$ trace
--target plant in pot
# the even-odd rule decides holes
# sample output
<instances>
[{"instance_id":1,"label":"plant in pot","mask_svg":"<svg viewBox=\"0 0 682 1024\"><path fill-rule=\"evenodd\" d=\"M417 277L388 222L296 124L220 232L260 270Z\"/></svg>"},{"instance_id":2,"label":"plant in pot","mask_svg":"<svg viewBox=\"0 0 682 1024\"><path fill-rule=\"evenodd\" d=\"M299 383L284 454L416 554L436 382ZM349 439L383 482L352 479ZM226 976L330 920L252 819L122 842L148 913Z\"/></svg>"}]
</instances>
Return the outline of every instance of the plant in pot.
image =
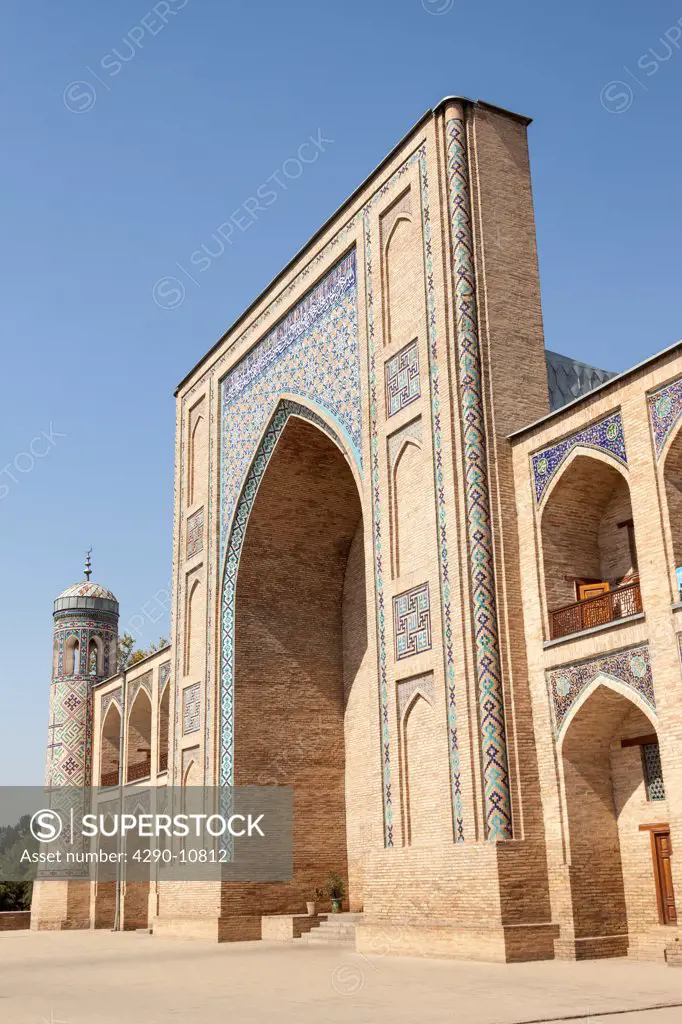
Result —
<instances>
[{"instance_id":1,"label":"plant in pot","mask_svg":"<svg viewBox=\"0 0 682 1024\"><path fill-rule=\"evenodd\" d=\"M306 903L307 912L308 916L315 916L317 912L317 905L321 903L324 899L325 894L323 888L318 887L314 890L313 899Z\"/></svg>"},{"instance_id":2,"label":"plant in pot","mask_svg":"<svg viewBox=\"0 0 682 1024\"><path fill-rule=\"evenodd\" d=\"M341 910L341 906L345 893L345 883L342 877L336 873L330 872L327 877L327 884L326 888L327 894L331 901L331 905L332 913L339 913Z\"/></svg>"}]
</instances>

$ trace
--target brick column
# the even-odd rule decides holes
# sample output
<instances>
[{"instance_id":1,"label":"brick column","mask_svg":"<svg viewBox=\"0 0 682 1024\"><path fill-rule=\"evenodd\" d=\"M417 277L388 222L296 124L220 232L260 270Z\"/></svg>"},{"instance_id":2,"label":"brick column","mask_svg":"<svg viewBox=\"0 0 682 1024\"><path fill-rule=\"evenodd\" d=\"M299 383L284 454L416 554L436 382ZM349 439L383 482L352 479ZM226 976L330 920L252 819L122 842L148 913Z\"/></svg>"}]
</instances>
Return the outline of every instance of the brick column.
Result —
<instances>
[{"instance_id":1,"label":"brick column","mask_svg":"<svg viewBox=\"0 0 682 1024\"><path fill-rule=\"evenodd\" d=\"M486 834L489 841L510 840L513 835L503 691L497 616L485 424L474 261L466 126L463 102L450 102L446 108L445 125L452 258L453 292L456 332L455 362L459 386L459 406L462 426L470 591L473 608L475 654L479 708Z\"/></svg>"}]
</instances>

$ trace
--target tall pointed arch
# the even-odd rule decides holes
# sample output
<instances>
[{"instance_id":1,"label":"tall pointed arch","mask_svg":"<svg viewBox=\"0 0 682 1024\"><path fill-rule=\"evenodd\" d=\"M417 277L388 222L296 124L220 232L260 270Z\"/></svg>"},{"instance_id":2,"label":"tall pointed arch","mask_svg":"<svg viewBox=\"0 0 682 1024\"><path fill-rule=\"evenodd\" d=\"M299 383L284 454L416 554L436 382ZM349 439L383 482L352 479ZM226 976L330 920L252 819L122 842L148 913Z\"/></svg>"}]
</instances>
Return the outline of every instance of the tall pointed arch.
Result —
<instances>
[{"instance_id":1,"label":"tall pointed arch","mask_svg":"<svg viewBox=\"0 0 682 1024\"><path fill-rule=\"evenodd\" d=\"M356 475L355 463L339 435L320 415L304 404L285 398L278 405L266 429L253 459L236 506L226 545L222 582L221 627L220 731L220 785L231 786L234 780L234 659L235 637L235 604L238 569L249 517L261 482L277 444L290 417L295 416L309 422L328 435L345 457Z\"/></svg>"}]
</instances>

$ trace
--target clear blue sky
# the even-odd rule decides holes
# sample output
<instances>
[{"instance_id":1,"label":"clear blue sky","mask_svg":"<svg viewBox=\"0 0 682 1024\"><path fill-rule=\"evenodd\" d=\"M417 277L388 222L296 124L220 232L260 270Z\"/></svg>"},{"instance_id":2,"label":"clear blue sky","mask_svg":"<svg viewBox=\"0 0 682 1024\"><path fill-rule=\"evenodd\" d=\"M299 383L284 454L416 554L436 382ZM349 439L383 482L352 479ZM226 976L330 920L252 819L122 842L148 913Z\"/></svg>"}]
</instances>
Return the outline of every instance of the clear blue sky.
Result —
<instances>
[{"instance_id":1,"label":"clear blue sky","mask_svg":"<svg viewBox=\"0 0 682 1024\"><path fill-rule=\"evenodd\" d=\"M142 1L10 0L3 5L0 50L2 156L0 160L2 369L0 468L10 465L0 482L1 608L0 784L42 782L50 674L52 598L81 575L84 547L94 545L94 578L117 593L124 625L168 583L171 559L174 387L201 355L422 114L445 94L459 93L532 115L530 134L547 346L618 371L682 337L679 276L682 52L679 3L577 0L571 4L446 0L347 0L343 3L195 0ZM333 142L219 258L187 285L185 299L176 309L159 308L151 294L156 281L190 265L189 256L318 129ZM139 635L143 645L169 629L166 615ZM52 425L52 442L33 442L35 464L19 454Z\"/></svg>"}]
</instances>

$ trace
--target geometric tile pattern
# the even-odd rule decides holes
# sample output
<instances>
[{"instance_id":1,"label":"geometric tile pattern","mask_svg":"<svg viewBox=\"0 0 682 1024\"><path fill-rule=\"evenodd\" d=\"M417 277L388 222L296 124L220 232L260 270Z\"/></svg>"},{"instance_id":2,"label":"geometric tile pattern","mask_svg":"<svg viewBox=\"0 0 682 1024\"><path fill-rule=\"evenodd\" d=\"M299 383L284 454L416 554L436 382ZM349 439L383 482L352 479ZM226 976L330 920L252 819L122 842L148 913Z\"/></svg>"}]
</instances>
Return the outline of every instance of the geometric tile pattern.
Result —
<instances>
[{"instance_id":1,"label":"geometric tile pattern","mask_svg":"<svg viewBox=\"0 0 682 1024\"><path fill-rule=\"evenodd\" d=\"M235 600L239 562L249 517L259 486L273 452L290 416L295 415L313 423L329 436L343 449L340 439L322 419L306 407L289 400L284 400L279 403L255 454L237 505L227 543L223 579L221 611L221 699L220 752L220 786L232 786L234 778L234 654L235 632Z\"/></svg>"},{"instance_id":2,"label":"geometric tile pattern","mask_svg":"<svg viewBox=\"0 0 682 1024\"><path fill-rule=\"evenodd\" d=\"M451 787L456 841L463 841L462 803L456 715L454 658L443 462L439 373L437 354L437 336L426 149L421 145L396 171L368 202L362 211L365 255L365 285L368 344L372 516L381 743L384 823L384 842L386 847L393 847L393 803L389 695L387 674L386 615L383 580L382 522L378 427L377 345L374 309L372 236L370 212L374 204L388 194L416 162L419 168L429 349L435 484L438 515L439 559L446 681L448 693L448 723L451 771ZM393 460L395 453L393 439L389 439L389 458Z\"/></svg>"},{"instance_id":3,"label":"geometric tile pattern","mask_svg":"<svg viewBox=\"0 0 682 1024\"><path fill-rule=\"evenodd\" d=\"M119 712L121 707L121 688L119 688L106 694L101 700L100 713L100 721L104 722L107 712L111 703L115 701L117 703Z\"/></svg>"},{"instance_id":4,"label":"geometric tile pattern","mask_svg":"<svg viewBox=\"0 0 682 1024\"><path fill-rule=\"evenodd\" d=\"M413 341L385 363L386 406L390 417L420 397L419 362L417 341Z\"/></svg>"},{"instance_id":5,"label":"geometric tile pattern","mask_svg":"<svg viewBox=\"0 0 682 1024\"><path fill-rule=\"evenodd\" d=\"M676 424L682 415L682 377L655 392L648 397L649 412L655 447L656 457L660 456L667 440Z\"/></svg>"},{"instance_id":6,"label":"geometric tile pattern","mask_svg":"<svg viewBox=\"0 0 682 1024\"><path fill-rule=\"evenodd\" d=\"M162 698L165 685L170 675L171 662L169 661L164 663L159 667L158 686L158 694L159 700Z\"/></svg>"},{"instance_id":7,"label":"geometric tile pattern","mask_svg":"<svg viewBox=\"0 0 682 1024\"><path fill-rule=\"evenodd\" d=\"M64 673L64 664L65 642L72 637L77 637L80 652L88 652L91 638L99 638L103 648L103 671L99 678L105 678L115 673L114 663L110 664L110 655L114 646L113 641L117 634L116 626L104 612L100 618L94 619L95 613L86 613L82 619L72 612L65 615L59 616L55 619L54 628L54 644L57 650L57 666L56 675L61 677Z\"/></svg>"},{"instance_id":8,"label":"geometric tile pattern","mask_svg":"<svg viewBox=\"0 0 682 1024\"><path fill-rule=\"evenodd\" d=\"M183 736L198 731L200 727L200 684L196 683L183 689Z\"/></svg>"},{"instance_id":9,"label":"geometric tile pattern","mask_svg":"<svg viewBox=\"0 0 682 1024\"><path fill-rule=\"evenodd\" d=\"M203 549L204 508L202 507L187 519L186 528L187 532L186 545L186 556L188 559L192 557Z\"/></svg>"},{"instance_id":10,"label":"geometric tile pattern","mask_svg":"<svg viewBox=\"0 0 682 1024\"><path fill-rule=\"evenodd\" d=\"M235 345L247 349L252 340L257 342L270 322L276 323L281 311L285 311L304 281L316 282L320 267L327 264L332 253L341 253L354 244L359 230L367 236L367 219L369 211L400 181L416 161L425 162L425 145L414 151L383 185L370 197L365 205L348 217L337 232L329 240L284 287L280 288L275 295L246 326L235 331L230 343L215 361L208 361L205 371L199 374L182 399L179 464L185 466L187 454L187 411L201 392L208 392L210 426L215 420L212 407L213 403L214 383L221 380L227 364L232 361ZM208 600L209 610L207 619L205 672L207 686L205 724L206 729L205 766L208 771L211 758L211 725L212 717L209 713L212 654L211 645L213 632L211 619L212 595L216 574L211 560L208 567ZM223 513L220 507L222 487L214 487L213 480L218 479L222 464L215 470L211 446L209 453L207 520L209 533L213 528L213 519ZM387 818L387 793L384 785L385 835L386 845L391 845L390 838L391 825ZM381 572L379 553L375 550L375 580ZM180 618L180 588L176 588L176 616ZM184 516L184 494L180 494L180 522ZM380 672L380 690L382 706L388 691L383 689ZM173 729L174 747L178 744L179 728ZM390 769L387 758L384 762L384 780ZM181 703L178 696L175 715L179 718ZM371 280L371 266L365 265L366 277ZM381 648L381 630L377 622L377 638ZM382 731L389 727L382 715ZM362 446L358 445L357 460ZM179 647L174 656L179 659ZM218 509L214 499L218 495ZM223 585L220 578L216 585Z\"/></svg>"},{"instance_id":11,"label":"geometric tile pattern","mask_svg":"<svg viewBox=\"0 0 682 1024\"><path fill-rule=\"evenodd\" d=\"M384 844L393 847L389 698L388 694L379 466L376 344L372 287L372 252L370 212L395 187L415 163L419 165L422 194L425 287L427 291L431 395L439 539L439 559L446 672L453 804L456 821L456 839L462 839L461 798L455 704L453 637L444 492L438 369L436 357L436 322L426 164L426 149L422 144L344 225L330 241L234 341L245 347L247 339L257 335L305 278L315 279L317 268L335 248L340 251L354 240L358 226L362 226L365 243L365 274L369 372L371 486L384 821ZM299 365L300 350L292 361L281 347L274 329L227 376L246 364L246 372L238 383L255 389L253 401L223 390L221 412L222 428L218 517L223 569L221 616L221 643L220 776L222 785L231 782L233 767L233 715L232 694L233 596L232 561L231 524L242 516L237 510L249 505L238 497L249 489L244 480L258 469L250 461L261 437L267 448L267 434L281 410L277 404L283 393L301 394L324 408L353 454L362 472L360 402L334 410L334 381L330 384L324 345L317 344L304 370ZM347 311L345 349L341 363L352 379L351 394L360 390L359 357L357 345L357 298ZM233 345L197 379L183 399L183 412L209 380L220 379L223 364L232 358ZM209 466L208 522L210 531L214 514L211 487L214 473ZM318 387L323 379L331 400L306 390ZM232 437L227 428L228 422L240 424L241 435ZM210 746L209 730L211 715L205 714L207 759ZM181 432L181 462L185 460L185 432ZM235 458L226 460L225 455L233 439ZM352 258L353 293L355 289L355 253ZM346 274L345 259L335 269ZM264 350L263 360L259 365L257 352ZM300 415L313 418L307 408ZM294 340L294 349L306 348ZM206 671L210 673L210 648ZM283 370L279 366L283 358L287 363Z\"/></svg>"},{"instance_id":12,"label":"geometric tile pattern","mask_svg":"<svg viewBox=\"0 0 682 1024\"><path fill-rule=\"evenodd\" d=\"M647 796L650 801L656 801L665 800L666 796L663 778L659 743L642 744L642 758L646 784Z\"/></svg>"},{"instance_id":13,"label":"geometric tile pattern","mask_svg":"<svg viewBox=\"0 0 682 1024\"><path fill-rule=\"evenodd\" d=\"M538 504L557 471L572 451L579 446L596 450L608 455L624 466L627 466L627 460L621 412L616 412L605 418L535 454L532 458L532 468L536 500Z\"/></svg>"},{"instance_id":14,"label":"geometric tile pattern","mask_svg":"<svg viewBox=\"0 0 682 1024\"><path fill-rule=\"evenodd\" d=\"M426 158L423 145L407 159L368 201L361 211L365 256L365 308L367 325L370 427L372 522L374 562L375 597L381 741L382 795L384 822L384 845L388 848L394 847L390 712L389 708L388 663L386 644L386 612L383 582L383 548L378 426L379 418L377 359L377 344L374 299L371 212L374 205L385 197L416 162Z\"/></svg>"},{"instance_id":15,"label":"geometric tile pattern","mask_svg":"<svg viewBox=\"0 0 682 1024\"><path fill-rule=\"evenodd\" d=\"M221 573L230 525L252 454L283 393L301 394L324 408L333 419L362 472L361 403L353 397L360 392L360 374L357 338L357 299L346 309L345 345L339 344L329 358L330 344L314 336L307 346L294 338L296 323L288 324L288 316L227 373L228 379L244 364L247 368L241 383L250 377L249 386L258 392L253 401L237 395L237 408L230 410L226 391L221 398L221 433L219 474L215 473L209 453L208 528L210 532L214 515L218 514L221 549ZM247 341L258 339L267 321L272 321L305 279L315 280L319 267L334 250L341 252L354 241L360 225L368 236L368 212L390 191L416 161L425 159L425 147L416 150L324 246L243 331L237 334L232 345L198 377L183 397L182 414L184 427L187 409L210 381L220 381L224 364L232 359L235 344L247 349ZM392 846L390 780L385 645L381 553L376 543L379 514L378 479L371 495L374 519L376 599L381 612L377 619L377 629L382 737L382 759L384 782L384 844ZM233 449L234 462L224 460L231 439L225 425L231 421L243 426L249 436ZM352 262L353 291L355 291L355 255L354 250L334 268L343 274L351 270L346 261ZM224 707L220 712L220 777L226 777L224 760L227 744L222 741ZM210 644L212 632L209 610L207 634L206 671L209 685L211 657ZM206 768L209 763L211 717L207 710L206 716ZM179 461L186 465L186 431L181 431ZM225 693L225 648L221 653L221 700ZM217 512L213 501L212 480L220 477ZM319 398L319 384L323 376L330 401ZM208 594L210 607L213 569L209 566ZM292 339L293 357L280 347ZM288 364L283 373L277 368L282 356ZM222 607L221 644L225 637L224 611ZM376 416L376 369L374 365L374 412ZM315 286L304 302L320 293ZM343 400L335 410L335 397L341 394ZM366 278L371 279L371 266L365 265ZM182 522L184 501L181 494L180 518ZM366 308L370 332L370 302ZM264 358L259 365L257 354L262 350ZM244 464L235 465L245 452ZM307 359L307 366L300 366L300 358ZM308 317L313 302L303 314ZM209 387L209 403L214 390ZM224 579L217 584L224 589ZM176 716L181 705L177 700Z\"/></svg>"},{"instance_id":16,"label":"geometric tile pattern","mask_svg":"<svg viewBox=\"0 0 682 1024\"><path fill-rule=\"evenodd\" d=\"M393 826L393 806L390 722L386 640L386 615L383 579L382 524L379 456L378 417L377 346L374 308L372 242L369 208L363 209L363 227L365 258L365 282L368 355L370 431L369 441L371 464L372 525L373 543L375 603L380 726L380 749L382 780L382 799L384 826L384 845L388 848L394 847Z\"/></svg>"},{"instance_id":17,"label":"geometric tile pattern","mask_svg":"<svg viewBox=\"0 0 682 1024\"><path fill-rule=\"evenodd\" d=\"M429 585L425 583L393 597L395 657L400 660L430 649L432 645L431 640L431 619Z\"/></svg>"},{"instance_id":18,"label":"geometric tile pattern","mask_svg":"<svg viewBox=\"0 0 682 1024\"><path fill-rule=\"evenodd\" d=\"M453 626L444 474L443 463L444 459L441 420L441 409L436 308L429 199L428 176L425 151L420 152L419 167L425 278L426 286L429 369L431 389L431 410L437 518L441 608L443 631L444 663L446 684L451 796L455 842L464 842L464 832L459 745L458 740Z\"/></svg>"},{"instance_id":19,"label":"geometric tile pattern","mask_svg":"<svg viewBox=\"0 0 682 1024\"><path fill-rule=\"evenodd\" d=\"M221 390L221 552L225 549L236 503L262 434L283 393L299 396L313 403L329 416L361 469L361 403L355 251L353 250L338 263L257 346L244 356L223 380Z\"/></svg>"},{"instance_id":20,"label":"geometric tile pattern","mask_svg":"<svg viewBox=\"0 0 682 1024\"><path fill-rule=\"evenodd\" d=\"M76 611L56 616L54 622L54 636L57 649L56 672L52 680L51 687L46 768L46 785L51 787L68 786L86 787L91 783L93 685L111 674L110 657L117 636L116 615L89 611L79 615ZM77 675L63 676L65 642L72 637L77 638L83 662ZM102 648L102 674L88 674L87 654L92 638L99 638Z\"/></svg>"},{"instance_id":21,"label":"geometric tile pattern","mask_svg":"<svg viewBox=\"0 0 682 1024\"><path fill-rule=\"evenodd\" d=\"M584 690L598 676L602 674L627 686L638 693L652 712L656 713L656 705L648 644L645 643L572 665L562 666L547 673L547 682L552 705L556 739L560 736L564 722L571 709Z\"/></svg>"},{"instance_id":22,"label":"geometric tile pattern","mask_svg":"<svg viewBox=\"0 0 682 1024\"><path fill-rule=\"evenodd\" d=\"M57 680L52 685L49 729L51 736L48 746L48 769L50 777L49 785L56 787L64 785L84 786L86 777L87 748L90 742L90 683L86 677L75 679Z\"/></svg>"},{"instance_id":23,"label":"geometric tile pattern","mask_svg":"<svg viewBox=\"0 0 682 1024\"><path fill-rule=\"evenodd\" d=\"M481 737L481 749L487 838L491 841L512 839L513 835L503 690L498 632L484 413L470 200L466 128L461 108L446 124L448 177L451 226L452 265L457 347L456 358L458 369L463 439L467 530L469 554L470 590L473 610Z\"/></svg>"},{"instance_id":24,"label":"geometric tile pattern","mask_svg":"<svg viewBox=\"0 0 682 1024\"><path fill-rule=\"evenodd\" d=\"M140 688L144 688L148 696L151 698L152 690L152 670L150 670L133 680L130 684L126 699L127 707L131 708Z\"/></svg>"}]
</instances>

